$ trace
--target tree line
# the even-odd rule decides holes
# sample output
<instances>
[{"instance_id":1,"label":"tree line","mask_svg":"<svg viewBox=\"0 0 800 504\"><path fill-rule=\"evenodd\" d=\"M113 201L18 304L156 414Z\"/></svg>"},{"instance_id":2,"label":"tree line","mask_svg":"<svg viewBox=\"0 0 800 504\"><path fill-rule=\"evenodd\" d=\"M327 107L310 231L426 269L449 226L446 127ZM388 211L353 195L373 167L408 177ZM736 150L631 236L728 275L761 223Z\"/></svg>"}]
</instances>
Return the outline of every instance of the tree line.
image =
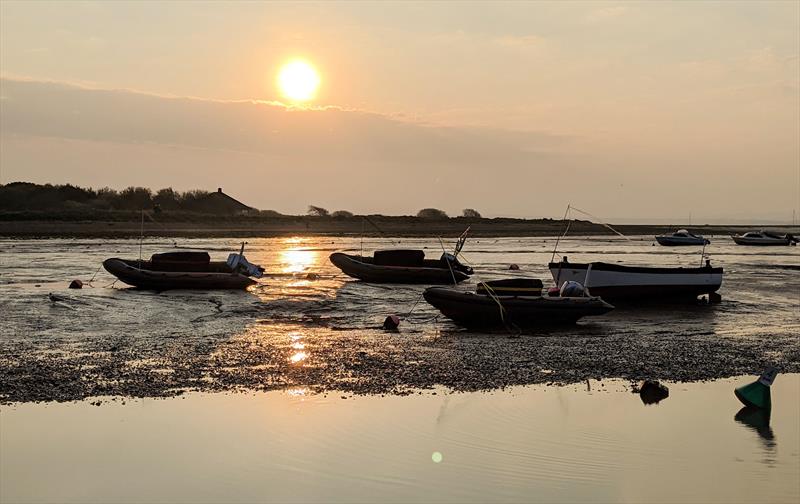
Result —
<instances>
[{"instance_id":1,"label":"tree line","mask_svg":"<svg viewBox=\"0 0 800 504\"><path fill-rule=\"evenodd\" d=\"M20 212L29 211L79 211L83 214L95 210L105 210L134 211L143 210L195 212L200 213L207 211L207 206L203 203L211 193L204 190L177 191L170 187L154 191L148 188L131 186L119 191L108 187L97 189L80 187L70 184L38 184L26 182L15 182L4 185L0 183L0 211ZM329 211L323 207L310 205L307 212L308 216L339 219L347 219L356 217L352 212L345 210ZM445 211L434 208L425 208L416 213L416 217L428 220L442 220L450 218ZM481 219L481 215L476 209L464 209L460 217ZM278 217L282 214L269 210L256 213L266 216Z\"/></svg>"},{"instance_id":2,"label":"tree line","mask_svg":"<svg viewBox=\"0 0 800 504\"><path fill-rule=\"evenodd\" d=\"M148 188L131 186L119 191L108 187L97 189L79 187L70 184L58 185L15 182L0 186L0 209L12 211L65 210L82 210L86 209L109 210L133 210L150 209L196 211L200 208L199 202L208 196L209 192L204 190L176 191L170 187L161 189L154 192Z\"/></svg>"},{"instance_id":3,"label":"tree line","mask_svg":"<svg viewBox=\"0 0 800 504\"><path fill-rule=\"evenodd\" d=\"M324 208L319 206L309 205L307 214L311 216L320 217L345 218L355 217L353 213L346 210L339 210L331 212ZM450 218L446 212L440 209L432 208L425 208L416 213L416 217L423 219L436 220L441 220ZM482 219L481 213L474 209L463 209L461 217Z\"/></svg>"}]
</instances>

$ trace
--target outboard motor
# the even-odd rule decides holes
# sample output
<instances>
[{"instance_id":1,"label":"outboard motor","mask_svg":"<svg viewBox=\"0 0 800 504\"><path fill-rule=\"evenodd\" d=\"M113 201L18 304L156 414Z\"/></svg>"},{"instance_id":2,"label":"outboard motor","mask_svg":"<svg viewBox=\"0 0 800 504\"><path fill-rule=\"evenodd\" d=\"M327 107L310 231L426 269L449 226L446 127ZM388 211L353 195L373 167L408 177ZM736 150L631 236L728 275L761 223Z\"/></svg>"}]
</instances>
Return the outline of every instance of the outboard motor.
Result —
<instances>
[{"instance_id":1,"label":"outboard motor","mask_svg":"<svg viewBox=\"0 0 800 504\"><path fill-rule=\"evenodd\" d=\"M452 254L444 252L439 260L445 264L449 263L450 267L455 271L459 271L465 274L469 275L473 275L473 270L471 267L461 264L456 257Z\"/></svg>"},{"instance_id":2,"label":"outboard motor","mask_svg":"<svg viewBox=\"0 0 800 504\"><path fill-rule=\"evenodd\" d=\"M586 295L586 291L583 285L576 281L567 281L562 284L560 291L560 297L583 297Z\"/></svg>"},{"instance_id":3,"label":"outboard motor","mask_svg":"<svg viewBox=\"0 0 800 504\"><path fill-rule=\"evenodd\" d=\"M265 270L263 267L251 263L241 254L231 253L226 261L228 265L233 271L257 278L261 278Z\"/></svg>"}]
</instances>

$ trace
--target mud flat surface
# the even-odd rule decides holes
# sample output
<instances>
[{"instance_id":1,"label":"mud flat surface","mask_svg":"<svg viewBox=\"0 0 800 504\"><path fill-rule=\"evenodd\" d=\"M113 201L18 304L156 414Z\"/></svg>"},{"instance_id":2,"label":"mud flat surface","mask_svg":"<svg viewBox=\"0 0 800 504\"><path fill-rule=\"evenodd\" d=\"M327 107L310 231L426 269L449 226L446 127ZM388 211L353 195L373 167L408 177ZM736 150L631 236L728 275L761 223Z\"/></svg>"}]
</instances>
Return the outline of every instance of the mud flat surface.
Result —
<instances>
[{"instance_id":1,"label":"mud flat surface","mask_svg":"<svg viewBox=\"0 0 800 504\"><path fill-rule=\"evenodd\" d=\"M628 307L560 329L482 333L461 330L420 299L424 287L373 285L346 278L326 258L335 250L360 250L359 238L306 237L274 239L248 238L247 258L266 267L269 274L248 292L147 292L128 289L98 267L105 257L138 257L138 240L51 239L47 240L0 240L0 401L7 403L78 400L96 396L157 397L179 395L189 391L230 391L302 388L314 392L340 391L361 394L407 394L437 387L458 391L494 390L515 385L576 382L613 378L633 381L648 378L684 382L760 373L766 365L775 365L783 372L800 372L800 293L794 288L800 279L800 256L796 247L763 249L736 246L713 238L709 251L714 264L725 267L721 305L707 306ZM553 248L553 238L480 238L469 241L463 253L478 275L462 288L471 289L476 281L513 276L527 276L550 280L546 267ZM657 248L647 236L628 241L611 238L569 237L558 249L573 260L658 265L697 265L700 250ZM221 259L240 245L231 239L149 239L143 243L144 256L178 247L203 248ZM366 251L394 246L425 248L431 257L442 253L437 239L366 239L363 245ZM400 332L384 332L376 327L392 312L402 317ZM93 282L80 291L65 288L73 277ZM520 265L520 271L507 271L510 263Z\"/></svg>"}]
</instances>

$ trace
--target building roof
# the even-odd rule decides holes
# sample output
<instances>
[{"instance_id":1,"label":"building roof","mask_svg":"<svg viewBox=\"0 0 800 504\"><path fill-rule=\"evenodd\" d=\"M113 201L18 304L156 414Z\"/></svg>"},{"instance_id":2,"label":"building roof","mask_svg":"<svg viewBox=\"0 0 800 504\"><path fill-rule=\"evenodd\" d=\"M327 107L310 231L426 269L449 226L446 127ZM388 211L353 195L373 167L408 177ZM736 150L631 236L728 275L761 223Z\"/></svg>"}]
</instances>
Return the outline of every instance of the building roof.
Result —
<instances>
[{"instance_id":1,"label":"building roof","mask_svg":"<svg viewBox=\"0 0 800 504\"><path fill-rule=\"evenodd\" d=\"M218 188L217 192L210 193L196 202L197 210L208 213L217 214L233 214L253 211L257 209L246 205L223 192L222 188Z\"/></svg>"}]
</instances>

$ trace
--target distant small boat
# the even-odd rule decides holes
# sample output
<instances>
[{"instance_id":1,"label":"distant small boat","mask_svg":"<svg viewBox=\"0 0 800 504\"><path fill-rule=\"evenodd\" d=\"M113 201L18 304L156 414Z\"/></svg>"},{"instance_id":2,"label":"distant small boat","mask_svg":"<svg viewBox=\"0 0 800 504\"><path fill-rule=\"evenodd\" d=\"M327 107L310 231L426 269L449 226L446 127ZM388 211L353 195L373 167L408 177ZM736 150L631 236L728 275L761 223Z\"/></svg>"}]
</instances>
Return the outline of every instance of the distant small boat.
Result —
<instances>
[{"instance_id":1,"label":"distant small boat","mask_svg":"<svg viewBox=\"0 0 800 504\"><path fill-rule=\"evenodd\" d=\"M782 235L761 230L757 232L754 231L746 233L742 235L736 234L731 236L735 243L739 245L768 246L777 246L796 245L799 240L790 234L784 234Z\"/></svg>"},{"instance_id":2,"label":"distant small boat","mask_svg":"<svg viewBox=\"0 0 800 504\"><path fill-rule=\"evenodd\" d=\"M347 275L364 281L377 283L420 284L449 284L466 280L473 272L471 268L462 264L451 254L443 254L441 258L436 260L426 259L423 250L379 250L374 253L372 257L341 253L334 253L330 255L330 261Z\"/></svg>"},{"instance_id":3,"label":"distant small boat","mask_svg":"<svg viewBox=\"0 0 800 504\"><path fill-rule=\"evenodd\" d=\"M583 317L604 314L615 308L598 297L576 297L542 296L542 281L529 279L511 279L478 284L476 292L465 291L449 287L431 287L425 290L424 295L425 300L454 322L465 327L494 327L515 325L521 327L526 327L573 323Z\"/></svg>"},{"instance_id":4,"label":"distant small boat","mask_svg":"<svg viewBox=\"0 0 800 504\"><path fill-rule=\"evenodd\" d=\"M549 268L557 286L569 281L576 281L584 284L591 294L599 296L607 300L633 300L639 302L657 301L667 299L696 299L698 296L715 292L722 286L723 268L710 266L710 261L706 261L706 266L695 268L673 267L652 267L628 266L598 262L581 264L568 262L565 256L562 262L549 262Z\"/></svg>"},{"instance_id":5,"label":"distant small boat","mask_svg":"<svg viewBox=\"0 0 800 504\"><path fill-rule=\"evenodd\" d=\"M660 235L655 237L658 243L664 246L679 246L706 245L710 244L710 240L706 239L702 236L693 234L685 229L681 229L670 235Z\"/></svg>"},{"instance_id":6,"label":"distant small boat","mask_svg":"<svg viewBox=\"0 0 800 504\"><path fill-rule=\"evenodd\" d=\"M226 289L244 289L257 282L250 277L260 277L264 269L247 262L241 254L230 254L227 262L211 261L208 252L169 252L171 253L154 254L150 260L144 260L112 258L103 261L104 268L110 273L126 284L143 289L161 291L177 289L196 289L203 290Z\"/></svg>"}]
</instances>

